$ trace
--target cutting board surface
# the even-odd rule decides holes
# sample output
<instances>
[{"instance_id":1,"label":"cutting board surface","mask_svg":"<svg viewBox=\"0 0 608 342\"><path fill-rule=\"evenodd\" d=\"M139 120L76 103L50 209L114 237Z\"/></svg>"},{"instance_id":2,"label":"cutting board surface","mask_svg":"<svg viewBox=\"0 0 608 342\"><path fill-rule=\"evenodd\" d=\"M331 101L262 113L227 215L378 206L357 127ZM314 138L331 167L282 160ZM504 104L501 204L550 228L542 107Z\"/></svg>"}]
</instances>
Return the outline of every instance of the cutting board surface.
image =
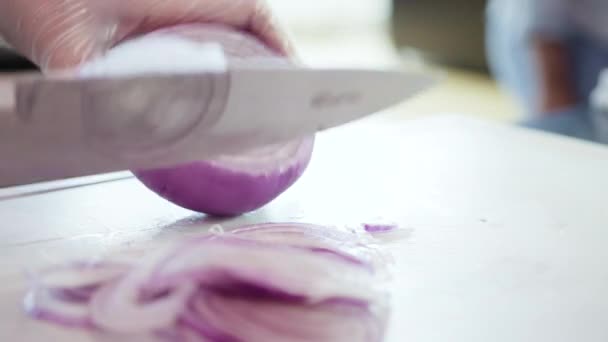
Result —
<instances>
[{"instance_id":1,"label":"cutting board surface","mask_svg":"<svg viewBox=\"0 0 608 342\"><path fill-rule=\"evenodd\" d=\"M93 341L88 335L29 320L22 312L21 303L24 287L23 271L74 258L91 257L116 250L124 250L204 231L218 222L228 229L247 223L291 221L350 226L378 222L397 222L405 232L400 241L386 247L394 253L396 265L392 302L393 312L386 341L443 341L466 342L506 341L554 342L559 341L608 342L608 211L604 202L608 186L608 150L593 144L450 116L403 123L381 122L354 125L320 134L313 160L306 175L290 190L262 210L231 220L219 221L176 207L162 200L125 173L11 189L0 190L0 341Z\"/></svg>"}]
</instances>

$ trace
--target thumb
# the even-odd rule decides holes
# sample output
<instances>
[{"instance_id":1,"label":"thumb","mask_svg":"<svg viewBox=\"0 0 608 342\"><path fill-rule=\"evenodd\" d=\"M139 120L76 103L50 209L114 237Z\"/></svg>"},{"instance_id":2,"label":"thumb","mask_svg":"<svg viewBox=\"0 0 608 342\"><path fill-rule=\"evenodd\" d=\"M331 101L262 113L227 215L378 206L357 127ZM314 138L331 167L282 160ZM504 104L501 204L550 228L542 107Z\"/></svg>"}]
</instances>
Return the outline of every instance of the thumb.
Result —
<instances>
[{"instance_id":1,"label":"thumb","mask_svg":"<svg viewBox=\"0 0 608 342\"><path fill-rule=\"evenodd\" d=\"M116 25L110 18L100 17L91 5L92 1L80 0L5 0L0 2L0 35L18 52L39 66L42 70L47 71L53 69L66 69L74 67L99 54L111 47Z\"/></svg>"}]
</instances>

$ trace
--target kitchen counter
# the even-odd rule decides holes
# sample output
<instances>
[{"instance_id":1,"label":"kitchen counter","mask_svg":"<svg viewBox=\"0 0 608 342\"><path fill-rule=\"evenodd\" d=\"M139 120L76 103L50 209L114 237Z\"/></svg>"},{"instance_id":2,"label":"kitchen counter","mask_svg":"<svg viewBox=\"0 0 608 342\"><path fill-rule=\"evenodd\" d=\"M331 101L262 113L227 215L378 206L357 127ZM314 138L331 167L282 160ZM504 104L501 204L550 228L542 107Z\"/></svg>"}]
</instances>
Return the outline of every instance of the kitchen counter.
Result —
<instances>
[{"instance_id":1,"label":"kitchen counter","mask_svg":"<svg viewBox=\"0 0 608 342\"><path fill-rule=\"evenodd\" d=\"M350 226L373 222L397 222L404 230L401 240L388 246L395 254L395 279L393 285L393 313L387 341L441 341L464 342L510 341L550 342L569 341L604 342L608 340L608 248L608 211L604 202L608 184L608 151L604 146L454 115L406 121L391 119L389 114L321 134L308 172L293 188L262 210L229 221L216 221L172 205L153 194L126 173L17 188L0 190L0 282L0 341L89 341L81 333L62 330L25 318L21 309L25 271L70 258L98 255L116 250L132 249L179 236L200 232L219 222L227 229L247 222L294 221Z\"/></svg>"}]
</instances>

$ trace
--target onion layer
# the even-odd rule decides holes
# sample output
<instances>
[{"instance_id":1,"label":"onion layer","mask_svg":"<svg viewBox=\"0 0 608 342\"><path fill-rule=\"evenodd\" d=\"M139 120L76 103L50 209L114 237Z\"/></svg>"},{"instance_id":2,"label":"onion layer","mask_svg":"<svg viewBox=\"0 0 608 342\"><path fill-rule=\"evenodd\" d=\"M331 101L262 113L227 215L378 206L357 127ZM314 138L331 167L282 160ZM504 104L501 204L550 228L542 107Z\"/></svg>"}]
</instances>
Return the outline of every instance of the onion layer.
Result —
<instances>
[{"instance_id":1,"label":"onion layer","mask_svg":"<svg viewBox=\"0 0 608 342\"><path fill-rule=\"evenodd\" d=\"M72 264L47 270L34 279L26 300L26 310L35 318L64 326L88 329L93 333L111 335L115 340L148 337L152 340L217 341L354 341L382 341L388 316L387 294L381 281L383 253L374 245L375 241L368 233L357 234L321 226L287 223L247 226L229 233L209 233L173 244L149 257L110 259L92 264Z\"/></svg>"}]
</instances>

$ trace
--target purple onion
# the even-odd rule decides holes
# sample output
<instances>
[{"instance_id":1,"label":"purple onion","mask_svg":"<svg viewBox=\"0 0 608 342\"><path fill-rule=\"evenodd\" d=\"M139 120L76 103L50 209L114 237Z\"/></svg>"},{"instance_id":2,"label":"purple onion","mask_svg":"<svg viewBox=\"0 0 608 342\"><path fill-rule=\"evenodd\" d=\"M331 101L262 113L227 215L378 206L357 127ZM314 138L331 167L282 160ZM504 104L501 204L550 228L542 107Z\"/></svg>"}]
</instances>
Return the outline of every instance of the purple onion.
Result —
<instances>
[{"instance_id":1,"label":"purple onion","mask_svg":"<svg viewBox=\"0 0 608 342\"><path fill-rule=\"evenodd\" d=\"M85 267L86 263L53 267L35 277L27 297L26 308L31 317L58 325L84 329L91 333L116 336L115 340L147 337L170 341L180 336L189 341L322 341L378 342L382 340L388 317L387 296L376 273L361 265L373 267L376 263L369 259L374 253L353 253L353 248L374 250L360 235L322 226L284 223L244 227L232 233L207 234L180 242L147 257L135 257L131 260L114 261L110 258ZM364 256L356 262L334 255L348 255L353 259ZM319 254L315 247L326 250Z\"/></svg>"},{"instance_id":2,"label":"purple onion","mask_svg":"<svg viewBox=\"0 0 608 342\"><path fill-rule=\"evenodd\" d=\"M313 151L314 140L311 138L270 149L266 148L266 156L255 152L250 156L226 157L220 160L212 161L202 161L171 168L151 170L133 172L143 184L162 197L175 204L191 210L217 216L233 216L259 209L273 200L290 187L301 177L308 165ZM255 160L266 159L266 164Z\"/></svg>"},{"instance_id":3,"label":"purple onion","mask_svg":"<svg viewBox=\"0 0 608 342\"><path fill-rule=\"evenodd\" d=\"M165 199L177 205L191 210L216 216L235 216L261 208L273 200L289 188L302 176L308 165L313 151L314 136L258 149L233 156L226 156L212 160L200 161L170 168L151 170L135 170L134 174L147 187ZM284 66L292 64L288 58L279 55L255 37L247 33L233 30L229 28L204 25L188 25L163 31L159 33L174 35L202 43L220 43L227 60L228 67L235 65L246 67L261 63Z\"/></svg>"},{"instance_id":4,"label":"purple onion","mask_svg":"<svg viewBox=\"0 0 608 342\"><path fill-rule=\"evenodd\" d=\"M365 224L363 225L365 230L366 231L370 233L380 233L391 232L399 228L398 227L398 226L394 224Z\"/></svg>"}]
</instances>

